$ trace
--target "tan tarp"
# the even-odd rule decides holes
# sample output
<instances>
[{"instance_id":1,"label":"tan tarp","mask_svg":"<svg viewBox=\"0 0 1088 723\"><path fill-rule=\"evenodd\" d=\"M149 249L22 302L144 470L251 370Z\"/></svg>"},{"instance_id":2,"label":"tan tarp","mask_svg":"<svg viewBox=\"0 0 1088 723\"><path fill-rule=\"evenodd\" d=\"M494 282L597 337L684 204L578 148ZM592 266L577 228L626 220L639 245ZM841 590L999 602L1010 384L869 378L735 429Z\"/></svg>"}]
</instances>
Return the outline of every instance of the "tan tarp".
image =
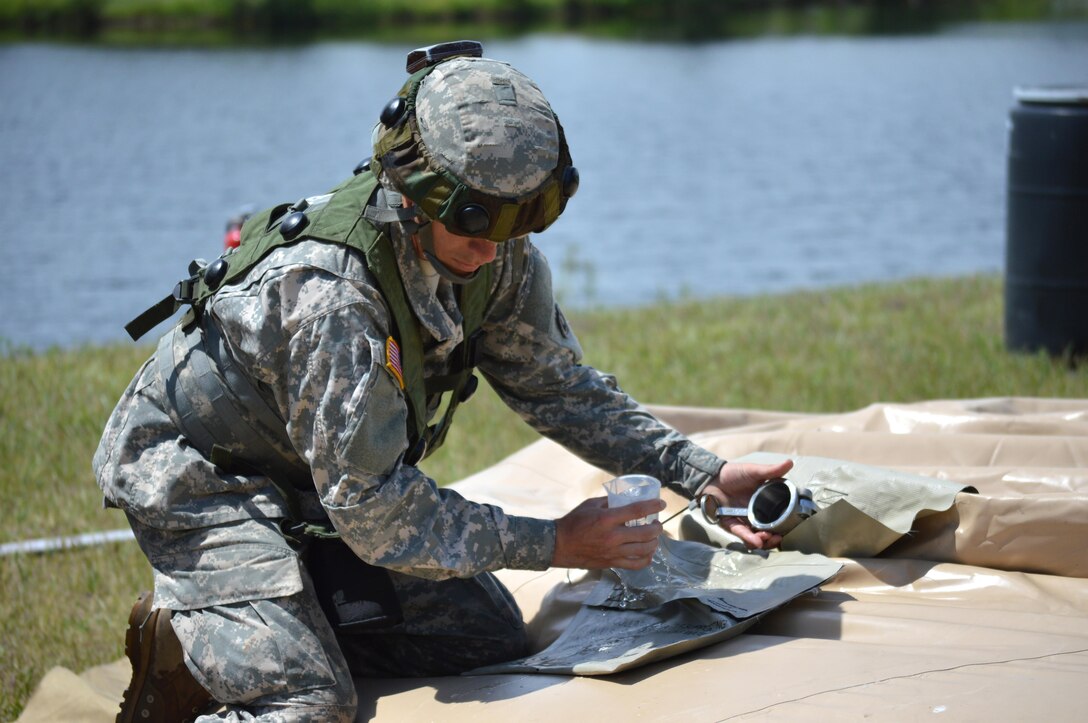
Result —
<instances>
[{"instance_id":1,"label":"tan tarp","mask_svg":"<svg viewBox=\"0 0 1088 723\"><path fill-rule=\"evenodd\" d=\"M582 720L600 718L701 721L740 720L919 720L1080 720L1088 704L1088 401L1014 398L872 406L846 415L796 415L758 411L658 408L662 416L729 460L757 452L835 459L949 480L976 488L979 494L957 494L950 509L918 519L911 532L875 558L835 558L844 568L815 595L805 595L768 614L740 636L632 670L601 677L517 674L425 679L359 680L360 720ZM500 504L512 512L546 517L560 515L585 497L599 495L608 475L582 463L549 442L538 442L457 486L469 496ZM76 675L58 667L45 677L19 721L111 720L129 674L124 660ZM522 606L539 649L555 641L577 613L598 578L555 569L546 573L503 572Z\"/></svg>"}]
</instances>

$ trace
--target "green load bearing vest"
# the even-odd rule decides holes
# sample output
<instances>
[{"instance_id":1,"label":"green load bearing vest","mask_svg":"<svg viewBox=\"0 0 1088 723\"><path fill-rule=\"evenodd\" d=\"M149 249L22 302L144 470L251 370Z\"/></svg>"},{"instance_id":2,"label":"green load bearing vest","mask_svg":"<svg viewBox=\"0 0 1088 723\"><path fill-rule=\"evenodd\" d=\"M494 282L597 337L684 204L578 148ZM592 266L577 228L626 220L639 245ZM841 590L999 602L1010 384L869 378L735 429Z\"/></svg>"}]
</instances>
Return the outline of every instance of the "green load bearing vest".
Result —
<instances>
[{"instance_id":1,"label":"green load bearing vest","mask_svg":"<svg viewBox=\"0 0 1088 723\"><path fill-rule=\"evenodd\" d=\"M308 239L341 244L362 252L388 306L400 352L403 387L408 403L408 448L404 462L414 465L438 448L445 439L457 407L471 395L478 383L473 374L481 338L480 331L494 264L486 265L472 281L456 288L463 319L464 340L451 359L451 373L424 379L420 325L411 309L398 268L386 223L400 216L393 210L374 203L381 187L372 171L366 168L334 189L329 194L268 209L246 220L240 245L209 264L193 262L189 278L179 282L172 293L125 326L134 341L185 305L190 307L175 329L160 345L160 356L172 360L178 353L170 351L170 345L187 342L167 339L184 333L189 345L202 344L218 373L201 375L202 384L227 383L226 396L219 389L206 396L225 396L251 408L267 406L258 393L237 373L228 373L226 357L214 327L201 324L204 307L220 287L242 279L255 264L275 249ZM211 450L200 449L216 464L228 470L246 468L245 451L240 454L215 444ZM298 484L298 474L292 482L275 473L267 463L251 467L271 478L290 506L297 507L297 498L289 488ZM450 392L445 411L435 423L428 424L428 402L437 395ZM516 240L515 255L522 259L523 241ZM264 408L264 417L276 411ZM164 367L164 378L172 372Z\"/></svg>"}]
</instances>

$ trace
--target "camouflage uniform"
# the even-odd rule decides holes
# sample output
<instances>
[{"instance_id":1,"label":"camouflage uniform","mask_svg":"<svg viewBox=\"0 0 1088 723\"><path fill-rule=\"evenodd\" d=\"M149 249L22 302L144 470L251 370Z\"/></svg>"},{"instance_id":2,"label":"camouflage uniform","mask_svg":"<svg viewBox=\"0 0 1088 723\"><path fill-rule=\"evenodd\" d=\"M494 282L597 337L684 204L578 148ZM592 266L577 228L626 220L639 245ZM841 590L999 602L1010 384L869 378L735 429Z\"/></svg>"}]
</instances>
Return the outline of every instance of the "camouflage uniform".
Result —
<instances>
[{"instance_id":1,"label":"camouflage uniform","mask_svg":"<svg viewBox=\"0 0 1088 723\"><path fill-rule=\"evenodd\" d=\"M288 506L266 476L230 473L214 465L186 439L167 390L172 366L169 344L163 345L135 376L112 414L94 458L95 473L108 505L124 509L155 574L155 606L174 610L173 624L195 678L230 709L229 720L353 720L356 702L350 674L414 675L451 673L524 654L525 639L520 613L508 592L489 573L502 568L543 570L552 562L556 531L554 521L509 515L496 506L471 502L405 463L407 410L404 391L383 362L391 315L361 254L341 245L309 240L273 250L238 283L220 289L204 311L204 326L222 335L231 360L247 374L285 423L269 435L305 464L314 483L299 496L307 518L328 518L360 560L389 570L404 613L403 623L367 635L338 635L321 613L305 563L279 532L276 521L289 515ZM580 363L581 349L554 300L547 261L526 238L503 244L494 264L478 369L506 403L535 428L592 463L617 474L636 472L654 475L690 494L718 473L723 462L663 424L619 389L614 379ZM463 332L452 285L417 257L405 232L392 226L397 263L424 340L424 374L444 375ZM203 407L194 413L210 420L216 411Z\"/></svg>"}]
</instances>

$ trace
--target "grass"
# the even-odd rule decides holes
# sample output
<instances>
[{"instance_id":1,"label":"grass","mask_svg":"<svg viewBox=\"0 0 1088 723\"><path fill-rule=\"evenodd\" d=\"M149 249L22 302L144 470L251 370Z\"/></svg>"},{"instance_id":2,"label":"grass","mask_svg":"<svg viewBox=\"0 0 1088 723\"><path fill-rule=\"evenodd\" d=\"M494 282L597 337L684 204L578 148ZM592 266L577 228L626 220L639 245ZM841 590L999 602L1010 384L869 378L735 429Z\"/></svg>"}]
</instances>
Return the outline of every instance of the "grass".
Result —
<instances>
[{"instance_id":1,"label":"grass","mask_svg":"<svg viewBox=\"0 0 1088 723\"><path fill-rule=\"evenodd\" d=\"M946 0L940 3L919 3L915 0L836 2L814 0L784 3L765 0L471 0L368 0L364 3L353 0L0 0L0 37L7 39L44 37L96 39L111 44L212 45L335 36L421 41L459 37L461 27L468 37L518 35L530 30L561 30L624 38L695 39L738 37L768 34L854 34L932 31L946 24L974 20L1000 21L1054 19L1082 19L1088 11L1083 0L1056 3L1045 0Z\"/></svg>"},{"instance_id":2,"label":"grass","mask_svg":"<svg viewBox=\"0 0 1088 723\"><path fill-rule=\"evenodd\" d=\"M633 310L581 313L570 317L587 353L586 362L617 374L626 390L645 402L815 412L849 411L876 402L1007 395L1088 398L1088 369L1042 355L1009 354L1002 339L1003 291L1000 278L974 277L798 293L782 296L686 302ZM40 353L12 352L0 357L0 490L6 506L0 542L125 527L121 513L103 510L89 466L104 420L151 347L120 346ZM150 569L133 543L117 543L94 548L0 558L0 720L15 719L44 672L58 664L77 671L121 657L126 616L138 590L150 587ZM535 438L485 387L461 412L446 447L425 463L428 473L442 481L456 480L495 462Z\"/></svg>"}]
</instances>

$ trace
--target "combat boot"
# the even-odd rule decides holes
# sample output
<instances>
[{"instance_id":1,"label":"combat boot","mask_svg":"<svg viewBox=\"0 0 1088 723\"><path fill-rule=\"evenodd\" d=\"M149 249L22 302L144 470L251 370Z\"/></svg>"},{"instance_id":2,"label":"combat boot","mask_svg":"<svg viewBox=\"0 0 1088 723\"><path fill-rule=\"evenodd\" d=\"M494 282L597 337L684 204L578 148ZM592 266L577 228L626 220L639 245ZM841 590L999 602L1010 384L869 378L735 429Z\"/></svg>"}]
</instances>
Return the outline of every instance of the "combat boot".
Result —
<instances>
[{"instance_id":1,"label":"combat boot","mask_svg":"<svg viewBox=\"0 0 1088 723\"><path fill-rule=\"evenodd\" d=\"M179 723L190 721L208 709L214 700L193 677L184 662L182 648L170 622L171 610L152 608L153 597L150 592L142 592L138 598L130 614L125 650L132 665L132 678L121 704L121 710L116 719L116 723L129 723L146 721L158 723Z\"/></svg>"}]
</instances>

